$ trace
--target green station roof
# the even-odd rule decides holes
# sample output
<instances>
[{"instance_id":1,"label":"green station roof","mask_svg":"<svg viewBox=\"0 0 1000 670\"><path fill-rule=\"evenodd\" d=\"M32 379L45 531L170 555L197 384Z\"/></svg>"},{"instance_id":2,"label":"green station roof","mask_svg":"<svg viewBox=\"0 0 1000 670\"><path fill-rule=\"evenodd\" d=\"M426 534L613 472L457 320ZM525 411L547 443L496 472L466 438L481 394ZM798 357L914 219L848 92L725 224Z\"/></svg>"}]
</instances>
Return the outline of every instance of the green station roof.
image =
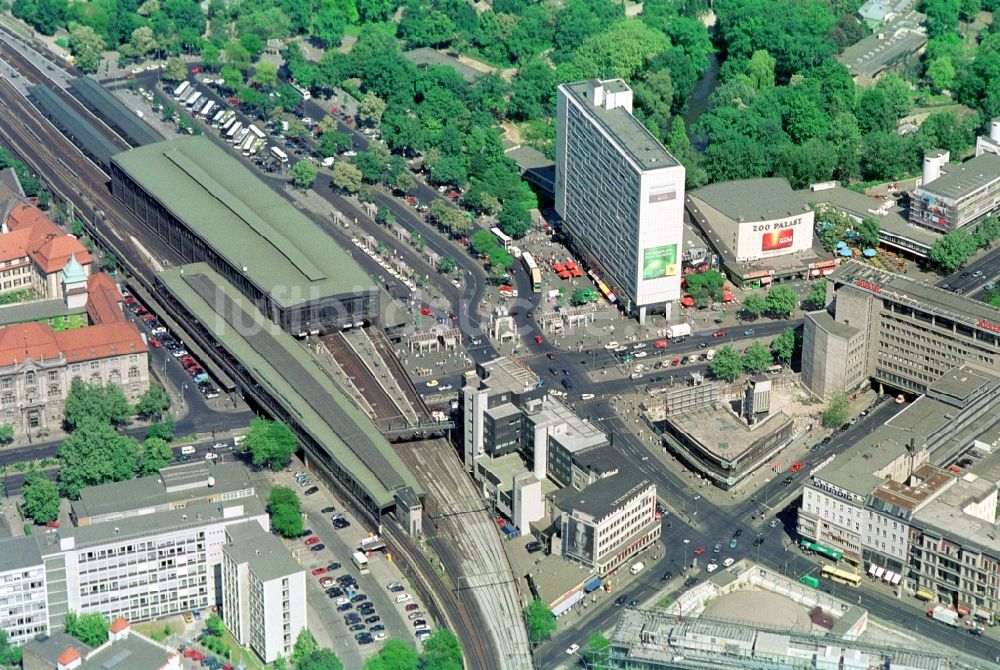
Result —
<instances>
[{"instance_id":1,"label":"green station roof","mask_svg":"<svg viewBox=\"0 0 1000 670\"><path fill-rule=\"evenodd\" d=\"M182 137L137 148L115 155L111 160L179 220L183 222L233 267L241 269L247 278L282 307L291 307L304 301L371 290L375 283L349 254L313 221L265 184L237 158L205 137Z\"/></svg>"}]
</instances>

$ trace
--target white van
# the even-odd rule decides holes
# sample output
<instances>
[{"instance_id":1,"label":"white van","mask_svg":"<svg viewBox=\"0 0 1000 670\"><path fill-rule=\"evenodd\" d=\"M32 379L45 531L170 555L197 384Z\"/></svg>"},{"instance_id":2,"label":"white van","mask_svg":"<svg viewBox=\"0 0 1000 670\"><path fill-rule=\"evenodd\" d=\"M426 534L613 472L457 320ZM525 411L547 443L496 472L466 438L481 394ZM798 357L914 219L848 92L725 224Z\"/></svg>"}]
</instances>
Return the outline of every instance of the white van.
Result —
<instances>
[{"instance_id":1,"label":"white van","mask_svg":"<svg viewBox=\"0 0 1000 670\"><path fill-rule=\"evenodd\" d=\"M190 455L195 454L196 450L194 446L189 445L181 447L181 455Z\"/></svg>"},{"instance_id":2,"label":"white van","mask_svg":"<svg viewBox=\"0 0 1000 670\"><path fill-rule=\"evenodd\" d=\"M395 596L395 603L403 603L408 601L412 599L411 595L407 593L403 593Z\"/></svg>"},{"instance_id":3,"label":"white van","mask_svg":"<svg viewBox=\"0 0 1000 670\"><path fill-rule=\"evenodd\" d=\"M629 570L631 575L636 575L644 569L644 562L637 562L631 566Z\"/></svg>"}]
</instances>

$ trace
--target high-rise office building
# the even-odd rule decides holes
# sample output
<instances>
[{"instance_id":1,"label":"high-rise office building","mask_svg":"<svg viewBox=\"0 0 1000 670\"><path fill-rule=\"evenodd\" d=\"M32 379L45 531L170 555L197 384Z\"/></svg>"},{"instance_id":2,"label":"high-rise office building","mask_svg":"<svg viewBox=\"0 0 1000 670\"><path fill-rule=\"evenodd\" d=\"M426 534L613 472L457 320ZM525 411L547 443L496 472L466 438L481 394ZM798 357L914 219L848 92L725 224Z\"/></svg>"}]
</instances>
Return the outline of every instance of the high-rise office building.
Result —
<instances>
[{"instance_id":1,"label":"high-rise office building","mask_svg":"<svg viewBox=\"0 0 1000 670\"><path fill-rule=\"evenodd\" d=\"M648 309L663 306L669 318L672 304L680 298L681 262L684 201L685 169L632 114L632 91L621 79L583 81L558 86L556 145L555 207L575 248L593 269L624 301L623 308L644 320Z\"/></svg>"}]
</instances>

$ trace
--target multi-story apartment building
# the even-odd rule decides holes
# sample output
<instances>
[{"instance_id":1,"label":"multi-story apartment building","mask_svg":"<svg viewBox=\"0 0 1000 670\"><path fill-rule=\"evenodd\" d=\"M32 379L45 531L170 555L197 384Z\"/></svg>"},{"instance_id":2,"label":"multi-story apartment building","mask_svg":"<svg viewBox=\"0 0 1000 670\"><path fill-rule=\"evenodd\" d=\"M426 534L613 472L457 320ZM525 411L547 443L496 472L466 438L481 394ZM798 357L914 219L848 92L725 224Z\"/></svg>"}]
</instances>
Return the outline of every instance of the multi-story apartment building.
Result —
<instances>
[{"instance_id":1,"label":"multi-story apartment building","mask_svg":"<svg viewBox=\"0 0 1000 670\"><path fill-rule=\"evenodd\" d=\"M555 206L564 223L564 230L591 267L624 298L623 308L644 320L648 308L664 307L669 318L672 304L680 298L685 169L632 113L633 92L621 79L584 81L559 85L557 92Z\"/></svg>"},{"instance_id":2,"label":"multi-story apartment building","mask_svg":"<svg viewBox=\"0 0 1000 670\"><path fill-rule=\"evenodd\" d=\"M31 537L1 537L0 542L0 630L5 630L12 645L19 645L48 630L48 615L45 568L37 542ZM7 530L0 526L0 531Z\"/></svg>"},{"instance_id":3,"label":"multi-story apartment building","mask_svg":"<svg viewBox=\"0 0 1000 670\"><path fill-rule=\"evenodd\" d=\"M924 156L922 184L913 191L910 200L910 222L944 233L967 226L1000 209L1000 156L988 151L982 152L964 163L949 165L950 151L937 151ZM976 151L981 151L981 144Z\"/></svg>"},{"instance_id":4,"label":"multi-story apartment building","mask_svg":"<svg viewBox=\"0 0 1000 670\"><path fill-rule=\"evenodd\" d=\"M63 416L63 406L72 381L78 379L89 383L118 385L131 402L136 402L149 387L147 345L134 324L124 321L116 323L101 324L56 332L47 324L36 322L23 323L0 328L0 421L12 425L18 434L60 424Z\"/></svg>"},{"instance_id":5,"label":"multi-story apartment building","mask_svg":"<svg viewBox=\"0 0 1000 670\"><path fill-rule=\"evenodd\" d=\"M51 628L59 630L67 610L85 613L97 612L111 620L120 616L132 621L143 621L178 613L193 608L205 608L221 602L221 585L217 580L227 525L255 521L266 531L269 527L268 515L255 497L226 503L193 503L186 507L77 527L62 527L39 538L45 563Z\"/></svg>"},{"instance_id":6,"label":"multi-story apartment building","mask_svg":"<svg viewBox=\"0 0 1000 670\"><path fill-rule=\"evenodd\" d=\"M306 627L306 595L305 572L279 540L253 522L229 526L226 530L227 541L223 549L222 575L223 617L227 627L239 643L250 648L266 663L270 663L280 656L290 657L299 632Z\"/></svg>"},{"instance_id":7,"label":"multi-story apartment building","mask_svg":"<svg viewBox=\"0 0 1000 670\"><path fill-rule=\"evenodd\" d=\"M554 519L561 531L562 555L575 560L604 576L619 568L633 556L659 539L661 527L655 515L656 485L631 469L623 469L616 474L594 483L581 490L569 486L552 498Z\"/></svg>"},{"instance_id":8,"label":"multi-story apartment building","mask_svg":"<svg viewBox=\"0 0 1000 670\"><path fill-rule=\"evenodd\" d=\"M828 276L827 297L831 304L826 312L807 314L803 342L803 382L818 395L857 389L870 379L891 388L923 394L930 384L956 366L964 365L993 374L1000 374L1000 310L984 303L943 290L907 276L887 272L850 260Z\"/></svg>"}]
</instances>

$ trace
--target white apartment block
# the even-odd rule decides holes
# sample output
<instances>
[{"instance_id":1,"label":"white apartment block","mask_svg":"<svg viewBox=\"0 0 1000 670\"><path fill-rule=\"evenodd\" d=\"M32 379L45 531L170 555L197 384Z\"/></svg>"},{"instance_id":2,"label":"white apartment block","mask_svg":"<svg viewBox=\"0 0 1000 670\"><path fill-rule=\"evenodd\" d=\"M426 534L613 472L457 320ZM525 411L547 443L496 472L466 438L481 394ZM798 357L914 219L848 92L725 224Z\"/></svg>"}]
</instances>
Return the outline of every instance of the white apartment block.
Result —
<instances>
[{"instance_id":1,"label":"white apartment block","mask_svg":"<svg viewBox=\"0 0 1000 670\"><path fill-rule=\"evenodd\" d=\"M662 307L669 318L673 302L680 299L685 169L632 114L633 91L620 79L586 81L559 85L557 95L555 206L574 245L594 271L622 297L624 309L644 320L648 308Z\"/></svg>"},{"instance_id":2,"label":"white apartment block","mask_svg":"<svg viewBox=\"0 0 1000 670\"><path fill-rule=\"evenodd\" d=\"M656 485L633 471L623 471L618 474L601 479L580 491L568 487L553 497L554 512L558 515L555 523L561 528L562 556L576 560L604 576L619 568L633 556L660 538L661 526L655 515Z\"/></svg>"},{"instance_id":3,"label":"white apartment block","mask_svg":"<svg viewBox=\"0 0 1000 670\"><path fill-rule=\"evenodd\" d=\"M224 558L222 563L223 599L222 615L227 627L239 643L250 648L266 663L274 662L279 656L290 657L299 632L306 627L306 594L305 571L292 557L279 540L251 522L230 526L226 530L227 542L223 549Z\"/></svg>"},{"instance_id":4,"label":"white apartment block","mask_svg":"<svg viewBox=\"0 0 1000 670\"><path fill-rule=\"evenodd\" d=\"M8 537L0 539L0 629L7 632L11 644L19 646L38 635L48 631L48 616L45 567L37 543L30 537Z\"/></svg>"},{"instance_id":5,"label":"white apartment block","mask_svg":"<svg viewBox=\"0 0 1000 670\"><path fill-rule=\"evenodd\" d=\"M98 612L110 619L123 617L130 621L142 621L179 613L194 608L205 608L221 602L221 584L216 583L216 573L222 563L226 526L255 520L263 530L269 530L269 519L260 502L252 498L221 504L198 502L182 508L77 527L64 527L39 537L47 574L47 587L52 630L61 630L64 614L69 610L85 613Z\"/></svg>"}]
</instances>

